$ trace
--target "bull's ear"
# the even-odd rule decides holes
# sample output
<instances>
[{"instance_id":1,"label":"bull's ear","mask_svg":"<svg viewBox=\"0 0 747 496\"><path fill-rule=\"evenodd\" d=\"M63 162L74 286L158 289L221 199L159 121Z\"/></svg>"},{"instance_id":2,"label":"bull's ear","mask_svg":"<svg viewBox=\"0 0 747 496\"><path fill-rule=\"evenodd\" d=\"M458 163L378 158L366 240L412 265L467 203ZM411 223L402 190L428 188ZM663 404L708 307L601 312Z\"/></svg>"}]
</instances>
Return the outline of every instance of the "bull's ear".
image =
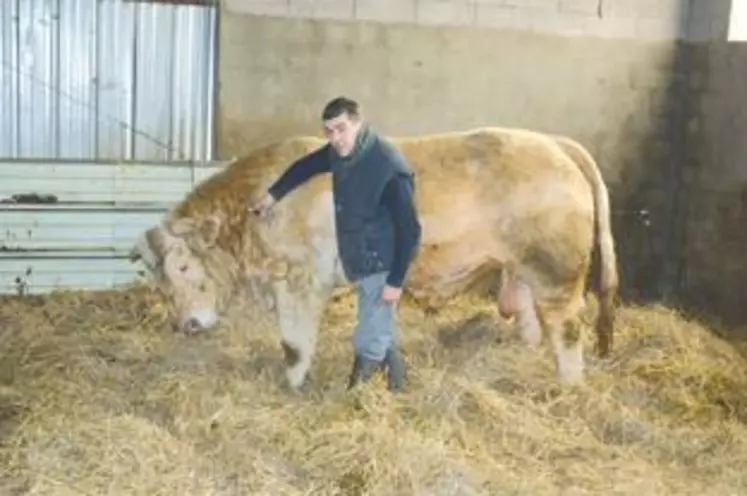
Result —
<instances>
[{"instance_id":1,"label":"bull's ear","mask_svg":"<svg viewBox=\"0 0 747 496\"><path fill-rule=\"evenodd\" d=\"M210 247L214 245L216 240L218 237L222 223L222 221L220 217L216 215L212 215L204 219L199 228L200 237L205 246Z\"/></svg>"},{"instance_id":2,"label":"bull's ear","mask_svg":"<svg viewBox=\"0 0 747 496\"><path fill-rule=\"evenodd\" d=\"M168 236L166 231L159 226L155 226L143 231L138 237L134 245L128 253L128 258L132 264L141 260L145 265L151 269L159 265L171 240Z\"/></svg>"},{"instance_id":3,"label":"bull's ear","mask_svg":"<svg viewBox=\"0 0 747 496\"><path fill-rule=\"evenodd\" d=\"M168 221L164 223L164 226L168 232L177 237L182 237L186 235L190 234L194 231L195 227L195 221L191 218L179 218L177 219Z\"/></svg>"}]
</instances>

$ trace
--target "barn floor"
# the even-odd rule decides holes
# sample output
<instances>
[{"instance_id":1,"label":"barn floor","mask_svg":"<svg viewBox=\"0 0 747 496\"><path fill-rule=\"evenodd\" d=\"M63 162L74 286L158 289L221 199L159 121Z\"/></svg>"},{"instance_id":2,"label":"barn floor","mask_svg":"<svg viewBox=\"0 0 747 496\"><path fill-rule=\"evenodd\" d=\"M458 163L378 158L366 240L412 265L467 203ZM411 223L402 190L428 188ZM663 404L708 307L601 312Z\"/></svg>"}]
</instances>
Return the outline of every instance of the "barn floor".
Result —
<instances>
[{"instance_id":1,"label":"barn floor","mask_svg":"<svg viewBox=\"0 0 747 496\"><path fill-rule=\"evenodd\" d=\"M410 392L392 399L381 383L349 395L343 388L350 366L349 335L354 309L345 297L328 311L308 391L294 396L283 385L282 353L273 330L257 322L190 338L171 333L157 295L144 288L124 293L66 293L41 298L5 299L0 306L0 495L292 495L311 494L430 495L721 495L747 494L747 361L730 346L714 338L707 330L664 309L623 308L620 313L614 358L603 366L593 363L587 386L562 389L555 384L552 357L546 347L534 354L495 321L492 304L477 300L455 302L438 316L425 318L415 310L402 308L405 350L411 377Z\"/></svg>"}]
</instances>

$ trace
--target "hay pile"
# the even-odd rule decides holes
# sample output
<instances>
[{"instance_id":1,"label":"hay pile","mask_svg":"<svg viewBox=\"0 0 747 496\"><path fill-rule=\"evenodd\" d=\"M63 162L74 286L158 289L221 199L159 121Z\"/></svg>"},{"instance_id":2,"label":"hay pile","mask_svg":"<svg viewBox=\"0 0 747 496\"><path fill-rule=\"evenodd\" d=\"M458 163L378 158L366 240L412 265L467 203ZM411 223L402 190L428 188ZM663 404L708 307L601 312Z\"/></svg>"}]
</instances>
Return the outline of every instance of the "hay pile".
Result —
<instances>
[{"instance_id":1,"label":"hay pile","mask_svg":"<svg viewBox=\"0 0 747 496\"><path fill-rule=\"evenodd\" d=\"M274 330L256 325L223 329L195 338L171 333L160 297L143 287L124 293L67 293L41 298L3 300L0 316L0 494L65 495L333 495L584 495L588 494L677 495L747 495L747 361L700 326L664 309L625 308L621 311L613 360L595 365L585 387L558 388L549 351L531 352L495 322L491 302L463 299L428 319L413 309L402 309L405 348L411 381L409 393L392 399L381 382L350 395L343 390L350 365L349 331L354 315L351 299L343 298L327 313L308 392L293 396L283 385L282 353Z\"/></svg>"}]
</instances>

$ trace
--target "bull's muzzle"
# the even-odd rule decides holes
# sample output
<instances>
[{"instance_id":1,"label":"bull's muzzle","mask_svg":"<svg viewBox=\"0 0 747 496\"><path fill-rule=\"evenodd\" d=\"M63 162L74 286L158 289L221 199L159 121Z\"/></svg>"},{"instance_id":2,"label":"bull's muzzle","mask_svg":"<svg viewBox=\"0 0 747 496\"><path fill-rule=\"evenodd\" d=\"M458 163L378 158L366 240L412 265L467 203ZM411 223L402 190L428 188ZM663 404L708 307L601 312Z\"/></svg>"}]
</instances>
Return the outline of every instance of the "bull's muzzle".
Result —
<instances>
[{"instance_id":1,"label":"bull's muzzle","mask_svg":"<svg viewBox=\"0 0 747 496\"><path fill-rule=\"evenodd\" d=\"M188 334L193 334L199 332L208 330L218 324L218 315L212 310L203 309L205 310L200 310L193 313L181 323L178 330Z\"/></svg>"},{"instance_id":2,"label":"bull's muzzle","mask_svg":"<svg viewBox=\"0 0 747 496\"><path fill-rule=\"evenodd\" d=\"M204 330L202 323L196 318L192 317L192 318L187 319L184 323L182 327L182 331L187 334L193 334Z\"/></svg>"}]
</instances>

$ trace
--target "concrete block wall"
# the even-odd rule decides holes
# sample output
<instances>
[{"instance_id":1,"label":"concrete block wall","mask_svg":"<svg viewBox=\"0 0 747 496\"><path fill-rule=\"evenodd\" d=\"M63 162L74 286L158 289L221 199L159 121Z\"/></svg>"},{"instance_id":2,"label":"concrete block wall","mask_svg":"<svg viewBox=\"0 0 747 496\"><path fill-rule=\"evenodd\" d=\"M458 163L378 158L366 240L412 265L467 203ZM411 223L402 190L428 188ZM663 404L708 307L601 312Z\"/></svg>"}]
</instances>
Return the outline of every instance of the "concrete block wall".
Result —
<instances>
[{"instance_id":1,"label":"concrete block wall","mask_svg":"<svg viewBox=\"0 0 747 496\"><path fill-rule=\"evenodd\" d=\"M727 25L723 21L711 22L712 16L702 16L704 12L729 4L729 0L226 0L226 9L231 12L272 16L411 24L425 26L467 26L484 28L512 29L572 36L611 38L627 38L639 40L697 39L718 39L726 34ZM701 14L691 19L689 14L693 8L701 9Z\"/></svg>"}]
</instances>

